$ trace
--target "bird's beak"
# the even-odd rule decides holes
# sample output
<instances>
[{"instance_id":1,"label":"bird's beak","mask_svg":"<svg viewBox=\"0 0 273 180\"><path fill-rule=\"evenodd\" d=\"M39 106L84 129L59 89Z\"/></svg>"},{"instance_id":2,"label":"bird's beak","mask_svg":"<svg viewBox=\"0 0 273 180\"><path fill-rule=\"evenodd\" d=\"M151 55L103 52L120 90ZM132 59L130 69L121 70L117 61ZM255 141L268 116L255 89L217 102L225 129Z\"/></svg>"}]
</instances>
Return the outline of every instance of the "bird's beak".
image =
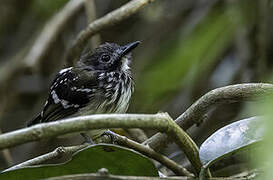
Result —
<instances>
[{"instance_id":1,"label":"bird's beak","mask_svg":"<svg viewBox=\"0 0 273 180\"><path fill-rule=\"evenodd\" d=\"M139 43L140 45L140 41L135 41L137 42L133 42L126 45L122 47L122 51L121 55L123 56L127 54L132 51L132 50L138 46Z\"/></svg>"}]
</instances>

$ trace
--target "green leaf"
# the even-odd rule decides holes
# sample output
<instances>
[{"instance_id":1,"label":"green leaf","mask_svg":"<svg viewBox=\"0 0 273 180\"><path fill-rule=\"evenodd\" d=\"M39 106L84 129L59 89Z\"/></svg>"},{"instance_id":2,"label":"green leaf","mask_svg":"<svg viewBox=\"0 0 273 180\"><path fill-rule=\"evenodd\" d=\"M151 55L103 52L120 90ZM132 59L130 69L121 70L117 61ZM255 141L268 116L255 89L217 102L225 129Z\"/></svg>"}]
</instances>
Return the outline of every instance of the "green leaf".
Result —
<instances>
[{"instance_id":1,"label":"green leaf","mask_svg":"<svg viewBox=\"0 0 273 180\"><path fill-rule=\"evenodd\" d=\"M220 129L210 136L200 147L199 156L202 163L205 168L209 167L211 165L215 162L231 154L242 150L258 142L262 139L264 131L264 125L262 119L257 117L253 117L251 118L245 119L235 122Z\"/></svg>"},{"instance_id":2,"label":"green leaf","mask_svg":"<svg viewBox=\"0 0 273 180\"><path fill-rule=\"evenodd\" d=\"M18 180L18 178L31 180L32 179L36 179L52 177L66 175L70 174L89 173L96 173L100 168L104 168L108 169L109 173L117 175L145 176L158 176L157 170L151 160L136 152L130 149L114 145L104 144L98 144L86 148L74 154L71 161L66 162L61 164L34 166L28 167L7 172L0 174L0 179Z\"/></svg>"}]
</instances>

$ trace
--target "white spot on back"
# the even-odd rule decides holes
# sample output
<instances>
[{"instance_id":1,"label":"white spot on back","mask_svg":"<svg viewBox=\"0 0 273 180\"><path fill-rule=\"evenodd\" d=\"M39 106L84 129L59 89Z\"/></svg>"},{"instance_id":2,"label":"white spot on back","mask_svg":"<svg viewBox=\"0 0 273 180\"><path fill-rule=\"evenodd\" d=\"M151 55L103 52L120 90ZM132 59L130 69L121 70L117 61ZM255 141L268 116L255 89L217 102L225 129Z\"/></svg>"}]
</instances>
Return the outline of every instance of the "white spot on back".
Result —
<instances>
[{"instance_id":1,"label":"white spot on back","mask_svg":"<svg viewBox=\"0 0 273 180\"><path fill-rule=\"evenodd\" d=\"M74 67L68 67L70 68L66 68L59 71L60 74L62 74L72 69Z\"/></svg>"},{"instance_id":2,"label":"white spot on back","mask_svg":"<svg viewBox=\"0 0 273 180\"><path fill-rule=\"evenodd\" d=\"M55 104L61 103L64 108L66 109L70 107L75 107L76 108L80 106L77 104L73 104L69 105L69 101L62 99L60 99L54 90L51 92L52 98Z\"/></svg>"},{"instance_id":3,"label":"white spot on back","mask_svg":"<svg viewBox=\"0 0 273 180\"><path fill-rule=\"evenodd\" d=\"M78 89L75 91L82 92L87 92L88 93L92 91L92 89L86 88L81 88L83 89Z\"/></svg>"}]
</instances>

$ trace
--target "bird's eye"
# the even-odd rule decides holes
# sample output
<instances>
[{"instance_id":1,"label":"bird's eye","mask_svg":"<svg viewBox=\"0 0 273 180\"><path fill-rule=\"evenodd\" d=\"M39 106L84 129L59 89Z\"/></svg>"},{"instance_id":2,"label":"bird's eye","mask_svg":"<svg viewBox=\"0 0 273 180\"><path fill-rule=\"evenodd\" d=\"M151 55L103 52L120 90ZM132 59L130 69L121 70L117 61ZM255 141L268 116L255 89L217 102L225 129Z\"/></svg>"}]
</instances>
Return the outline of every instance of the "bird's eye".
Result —
<instances>
[{"instance_id":1,"label":"bird's eye","mask_svg":"<svg viewBox=\"0 0 273 180\"><path fill-rule=\"evenodd\" d=\"M105 55L105 54L101 56L101 61L104 62L109 62L110 60L110 56L109 55Z\"/></svg>"}]
</instances>

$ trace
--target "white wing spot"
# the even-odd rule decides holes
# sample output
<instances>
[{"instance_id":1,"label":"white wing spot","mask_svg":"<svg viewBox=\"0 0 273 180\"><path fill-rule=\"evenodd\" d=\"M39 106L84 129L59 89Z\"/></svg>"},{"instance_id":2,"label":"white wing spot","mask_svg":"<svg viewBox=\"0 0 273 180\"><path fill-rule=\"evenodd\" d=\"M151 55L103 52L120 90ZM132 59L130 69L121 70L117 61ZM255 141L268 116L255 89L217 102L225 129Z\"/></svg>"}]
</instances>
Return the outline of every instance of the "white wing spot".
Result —
<instances>
[{"instance_id":1,"label":"white wing spot","mask_svg":"<svg viewBox=\"0 0 273 180\"><path fill-rule=\"evenodd\" d=\"M78 89L75 91L82 92L87 92L88 93L92 91L93 90L88 88L84 88L82 89Z\"/></svg>"},{"instance_id":2,"label":"white wing spot","mask_svg":"<svg viewBox=\"0 0 273 180\"><path fill-rule=\"evenodd\" d=\"M60 74L62 74L72 69L72 67L68 67L70 68L66 68L59 71Z\"/></svg>"},{"instance_id":3,"label":"white wing spot","mask_svg":"<svg viewBox=\"0 0 273 180\"><path fill-rule=\"evenodd\" d=\"M51 92L52 98L53 99L55 104L57 104L61 101L60 100L57 95L55 91L54 90Z\"/></svg>"},{"instance_id":4,"label":"white wing spot","mask_svg":"<svg viewBox=\"0 0 273 180\"><path fill-rule=\"evenodd\" d=\"M77 104L73 104L69 105L69 102L66 100L59 99L59 98L55 91L52 91L51 94L55 104L61 103L64 108L66 109L70 107L74 107L77 108L80 106Z\"/></svg>"}]
</instances>

